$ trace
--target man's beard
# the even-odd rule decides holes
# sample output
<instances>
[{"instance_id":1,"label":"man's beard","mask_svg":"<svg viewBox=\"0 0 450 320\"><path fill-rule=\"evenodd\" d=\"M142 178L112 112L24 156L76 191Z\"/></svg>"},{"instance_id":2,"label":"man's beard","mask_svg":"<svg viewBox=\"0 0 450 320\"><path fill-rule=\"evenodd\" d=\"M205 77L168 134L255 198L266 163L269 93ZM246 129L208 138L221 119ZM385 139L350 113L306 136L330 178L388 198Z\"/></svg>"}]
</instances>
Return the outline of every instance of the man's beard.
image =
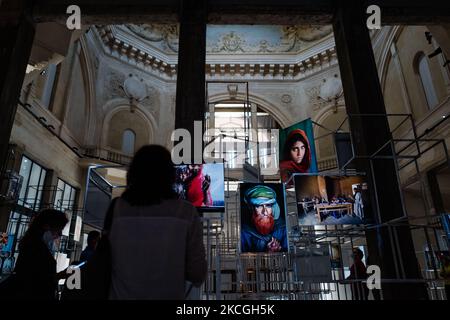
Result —
<instances>
[{"instance_id":1,"label":"man's beard","mask_svg":"<svg viewBox=\"0 0 450 320\"><path fill-rule=\"evenodd\" d=\"M267 216L263 216L255 214L252 216L252 220L258 232L263 235L266 235L272 232L274 228L274 219L272 215Z\"/></svg>"}]
</instances>

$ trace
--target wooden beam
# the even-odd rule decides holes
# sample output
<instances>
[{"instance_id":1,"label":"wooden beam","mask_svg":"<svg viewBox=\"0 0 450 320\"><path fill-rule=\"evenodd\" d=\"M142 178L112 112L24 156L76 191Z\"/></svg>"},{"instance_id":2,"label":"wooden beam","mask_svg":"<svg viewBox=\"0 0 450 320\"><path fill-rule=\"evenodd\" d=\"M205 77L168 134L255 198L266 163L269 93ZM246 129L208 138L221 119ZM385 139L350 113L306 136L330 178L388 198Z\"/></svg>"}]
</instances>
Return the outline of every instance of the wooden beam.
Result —
<instances>
[{"instance_id":1,"label":"wooden beam","mask_svg":"<svg viewBox=\"0 0 450 320\"><path fill-rule=\"evenodd\" d=\"M69 15L66 12L68 6L73 5L77 5L81 8L82 25L103 24L119 24L132 23L136 24L145 23L177 23L179 20L180 0L111 0L107 1L103 0L37 0L33 8L33 16L36 22L53 21L65 23Z\"/></svg>"},{"instance_id":2,"label":"wooden beam","mask_svg":"<svg viewBox=\"0 0 450 320\"><path fill-rule=\"evenodd\" d=\"M33 16L36 22L47 21L63 22L67 19L66 8L73 4L81 6L83 24L111 24L134 23L174 23L179 21L178 14L181 1L175 0L36 0L33 9ZM302 23L325 24L331 23L331 19L338 5L336 0L208 0L208 23L221 24L298 24ZM450 21L450 0L363 0L365 7L374 4L381 6L382 24L437 24Z\"/></svg>"}]
</instances>

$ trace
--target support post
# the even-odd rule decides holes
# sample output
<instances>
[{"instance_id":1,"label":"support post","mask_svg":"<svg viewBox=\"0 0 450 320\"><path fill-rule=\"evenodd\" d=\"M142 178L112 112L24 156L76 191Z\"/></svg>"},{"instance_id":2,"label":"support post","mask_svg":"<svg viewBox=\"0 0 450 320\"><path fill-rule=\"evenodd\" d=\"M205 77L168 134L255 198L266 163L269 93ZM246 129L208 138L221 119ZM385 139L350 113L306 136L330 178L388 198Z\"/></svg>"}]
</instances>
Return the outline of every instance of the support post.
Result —
<instances>
[{"instance_id":1,"label":"support post","mask_svg":"<svg viewBox=\"0 0 450 320\"><path fill-rule=\"evenodd\" d=\"M183 128L189 130L192 140L191 163L195 162L194 155L199 153L199 147L203 159L203 141L196 141L194 134L194 121L202 121L202 136L204 129L203 127L205 106L205 72L206 50L206 23L207 15L206 0L183 0L181 4L179 46L176 97L175 128Z\"/></svg>"},{"instance_id":2,"label":"support post","mask_svg":"<svg viewBox=\"0 0 450 320\"><path fill-rule=\"evenodd\" d=\"M366 9L360 1L356 0L339 1L334 18L333 25L341 75L355 156L360 160L356 162L357 169L367 173L372 205L376 205L375 219L379 223L385 223L405 215L402 197L400 190L394 150L391 144L387 144L378 155L388 157L383 159L369 158L379 149L391 139L391 135L373 51L368 29L366 25ZM368 248L371 262L380 266L383 279L421 279L420 269L415 255L415 250L409 227L405 226L394 226L390 230L385 225L366 232ZM423 283L382 283L383 295L385 299L427 299L427 293Z\"/></svg>"}]
</instances>

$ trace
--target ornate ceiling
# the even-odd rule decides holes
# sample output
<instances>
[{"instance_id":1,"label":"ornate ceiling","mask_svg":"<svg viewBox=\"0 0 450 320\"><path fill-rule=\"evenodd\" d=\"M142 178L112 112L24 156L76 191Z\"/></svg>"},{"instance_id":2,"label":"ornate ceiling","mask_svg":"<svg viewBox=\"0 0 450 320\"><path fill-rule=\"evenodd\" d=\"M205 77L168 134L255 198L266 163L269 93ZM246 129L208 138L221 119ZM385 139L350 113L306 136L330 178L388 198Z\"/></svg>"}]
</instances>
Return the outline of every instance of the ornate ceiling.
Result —
<instances>
[{"instance_id":1,"label":"ornate ceiling","mask_svg":"<svg viewBox=\"0 0 450 320\"><path fill-rule=\"evenodd\" d=\"M207 54L218 54L222 53L231 54L268 54L291 53L298 54L302 51L312 46L316 42L324 38L332 33L332 26L278 26L224 25L220 26L216 25L209 25L207 29ZM178 46L179 30L178 25L165 25L145 24L143 25L126 25L135 35L148 41L153 46L161 50L166 54L178 53Z\"/></svg>"},{"instance_id":2,"label":"ornate ceiling","mask_svg":"<svg viewBox=\"0 0 450 320\"><path fill-rule=\"evenodd\" d=\"M333 34L331 26L320 26L304 25L300 26L250 25L208 25L207 31L206 66L207 77L228 76L245 78L274 79L294 79L303 77L331 64L337 63ZM178 50L179 27L175 24L158 25L154 24L101 26L95 29L103 44L107 53L114 55L147 69L155 71L165 78L173 78L176 73Z\"/></svg>"}]
</instances>

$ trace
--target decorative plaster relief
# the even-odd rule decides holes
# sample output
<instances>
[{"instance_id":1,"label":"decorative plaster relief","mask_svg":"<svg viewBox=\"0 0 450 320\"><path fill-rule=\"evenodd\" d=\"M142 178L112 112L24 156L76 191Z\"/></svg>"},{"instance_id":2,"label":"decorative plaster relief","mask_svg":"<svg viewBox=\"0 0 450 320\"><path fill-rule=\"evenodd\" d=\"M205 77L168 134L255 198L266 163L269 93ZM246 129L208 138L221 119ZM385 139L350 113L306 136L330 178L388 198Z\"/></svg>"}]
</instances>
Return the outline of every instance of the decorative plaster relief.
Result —
<instances>
[{"instance_id":1,"label":"decorative plaster relief","mask_svg":"<svg viewBox=\"0 0 450 320\"><path fill-rule=\"evenodd\" d=\"M290 104L292 101L292 96L289 94L283 94L281 97L281 102L283 102L285 104Z\"/></svg>"},{"instance_id":2,"label":"decorative plaster relief","mask_svg":"<svg viewBox=\"0 0 450 320\"><path fill-rule=\"evenodd\" d=\"M162 25L154 24L145 24L141 25L128 25L126 27L139 36L149 41L154 42L161 42L161 43L165 49L170 51L173 53L177 53L179 44L179 29L178 24L167 24Z\"/></svg>"},{"instance_id":3,"label":"decorative plaster relief","mask_svg":"<svg viewBox=\"0 0 450 320\"><path fill-rule=\"evenodd\" d=\"M125 93L130 100L134 100L141 101L147 98L147 88L142 78L140 79L136 76L129 74L129 77L125 79L124 83L123 84L123 89Z\"/></svg>"},{"instance_id":4,"label":"decorative plaster relief","mask_svg":"<svg viewBox=\"0 0 450 320\"><path fill-rule=\"evenodd\" d=\"M321 88L323 84L323 82L317 85L307 88L305 88L305 93L308 97L309 100L309 104L312 106L313 110L318 110L322 107L324 107L327 103L327 102L320 99L319 99Z\"/></svg>"},{"instance_id":5,"label":"decorative plaster relief","mask_svg":"<svg viewBox=\"0 0 450 320\"><path fill-rule=\"evenodd\" d=\"M264 28L270 28L266 26L262 26L260 31L251 37L246 30L240 30L244 26L235 26L235 30L230 31L226 33L222 33L218 39L208 39L213 42L212 46L207 46L207 52L212 53L274 53L297 52L304 49L306 43L317 41L325 37L332 32L331 26L296 26L271 26L271 28L276 28L275 33L278 33L278 37L273 35L274 31L270 29L271 33L264 34Z\"/></svg>"},{"instance_id":6,"label":"decorative plaster relief","mask_svg":"<svg viewBox=\"0 0 450 320\"><path fill-rule=\"evenodd\" d=\"M330 34L333 30L331 25L327 25L323 26L323 25L318 26L310 25L304 25L300 26L287 26L283 27L284 37L286 38L290 38L294 35L299 40L306 42L310 42L319 40L324 37Z\"/></svg>"},{"instance_id":7,"label":"decorative plaster relief","mask_svg":"<svg viewBox=\"0 0 450 320\"><path fill-rule=\"evenodd\" d=\"M109 71L106 75L104 83L104 90L103 88L104 96L104 101L107 101L116 98L121 97L125 97L124 91L123 90L123 86L125 79L126 79L124 74L113 70L109 70Z\"/></svg>"},{"instance_id":8,"label":"decorative plaster relief","mask_svg":"<svg viewBox=\"0 0 450 320\"><path fill-rule=\"evenodd\" d=\"M245 40L238 34L234 31L229 32L231 33L223 34L222 36L211 49L211 52L215 53L218 52L234 52L232 53L240 52L242 53L246 51L249 51L249 47L245 45Z\"/></svg>"},{"instance_id":9,"label":"decorative plaster relief","mask_svg":"<svg viewBox=\"0 0 450 320\"><path fill-rule=\"evenodd\" d=\"M298 25L284 26L274 26L270 25L257 27L244 25L227 26L223 25L209 25L207 31L207 53L247 53L251 54L256 53L285 53L290 52L297 53L312 43L317 41L331 34L332 30L331 26ZM179 37L179 26L176 24L167 25L149 24L141 25L127 25L128 29L138 36L153 43L168 54L178 53Z\"/></svg>"},{"instance_id":10,"label":"decorative plaster relief","mask_svg":"<svg viewBox=\"0 0 450 320\"><path fill-rule=\"evenodd\" d=\"M337 62L333 39L329 36L332 30L330 26L238 26L214 26L208 26L207 35L207 46L206 50L212 60L215 55L223 56L224 64L206 63L206 79L213 79L218 76L233 80L240 79L257 79L266 80L279 79L296 80L317 72ZM175 38L179 36L174 30L175 25L162 27L157 25L142 26L98 27L98 35L103 43L106 54L116 57L150 73L163 81L174 80L177 68L173 51L164 49L164 39L171 37ZM259 55L265 59L273 60L273 63L262 63L252 64L247 62L237 64L233 62L225 63L235 55ZM295 59L295 55L299 55L304 51L306 56ZM135 47L136 40L144 45Z\"/></svg>"},{"instance_id":11,"label":"decorative plaster relief","mask_svg":"<svg viewBox=\"0 0 450 320\"><path fill-rule=\"evenodd\" d=\"M342 84L337 74L333 74L335 75L323 79L320 83L314 86L305 89L305 92L309 99L309 102L313 109L315 111L320 109L331 104L337 104L343 96Z\"/></svg>"},{"instance_id":12,"label":"decorative plaster relief","mask_svg":"<svg viewBox=\"0 0 450 320\"><path fill-rule=\"evenodd\" d=\"M159 115L158 91L153 87L146 83L143 78L138 77L137 75L129 74L129 77L125 80L123 85L123 89L130 102L131 110L132 111L140 106L144 107L148 111L157 119Z\"/></svg>"}]
</instances>

